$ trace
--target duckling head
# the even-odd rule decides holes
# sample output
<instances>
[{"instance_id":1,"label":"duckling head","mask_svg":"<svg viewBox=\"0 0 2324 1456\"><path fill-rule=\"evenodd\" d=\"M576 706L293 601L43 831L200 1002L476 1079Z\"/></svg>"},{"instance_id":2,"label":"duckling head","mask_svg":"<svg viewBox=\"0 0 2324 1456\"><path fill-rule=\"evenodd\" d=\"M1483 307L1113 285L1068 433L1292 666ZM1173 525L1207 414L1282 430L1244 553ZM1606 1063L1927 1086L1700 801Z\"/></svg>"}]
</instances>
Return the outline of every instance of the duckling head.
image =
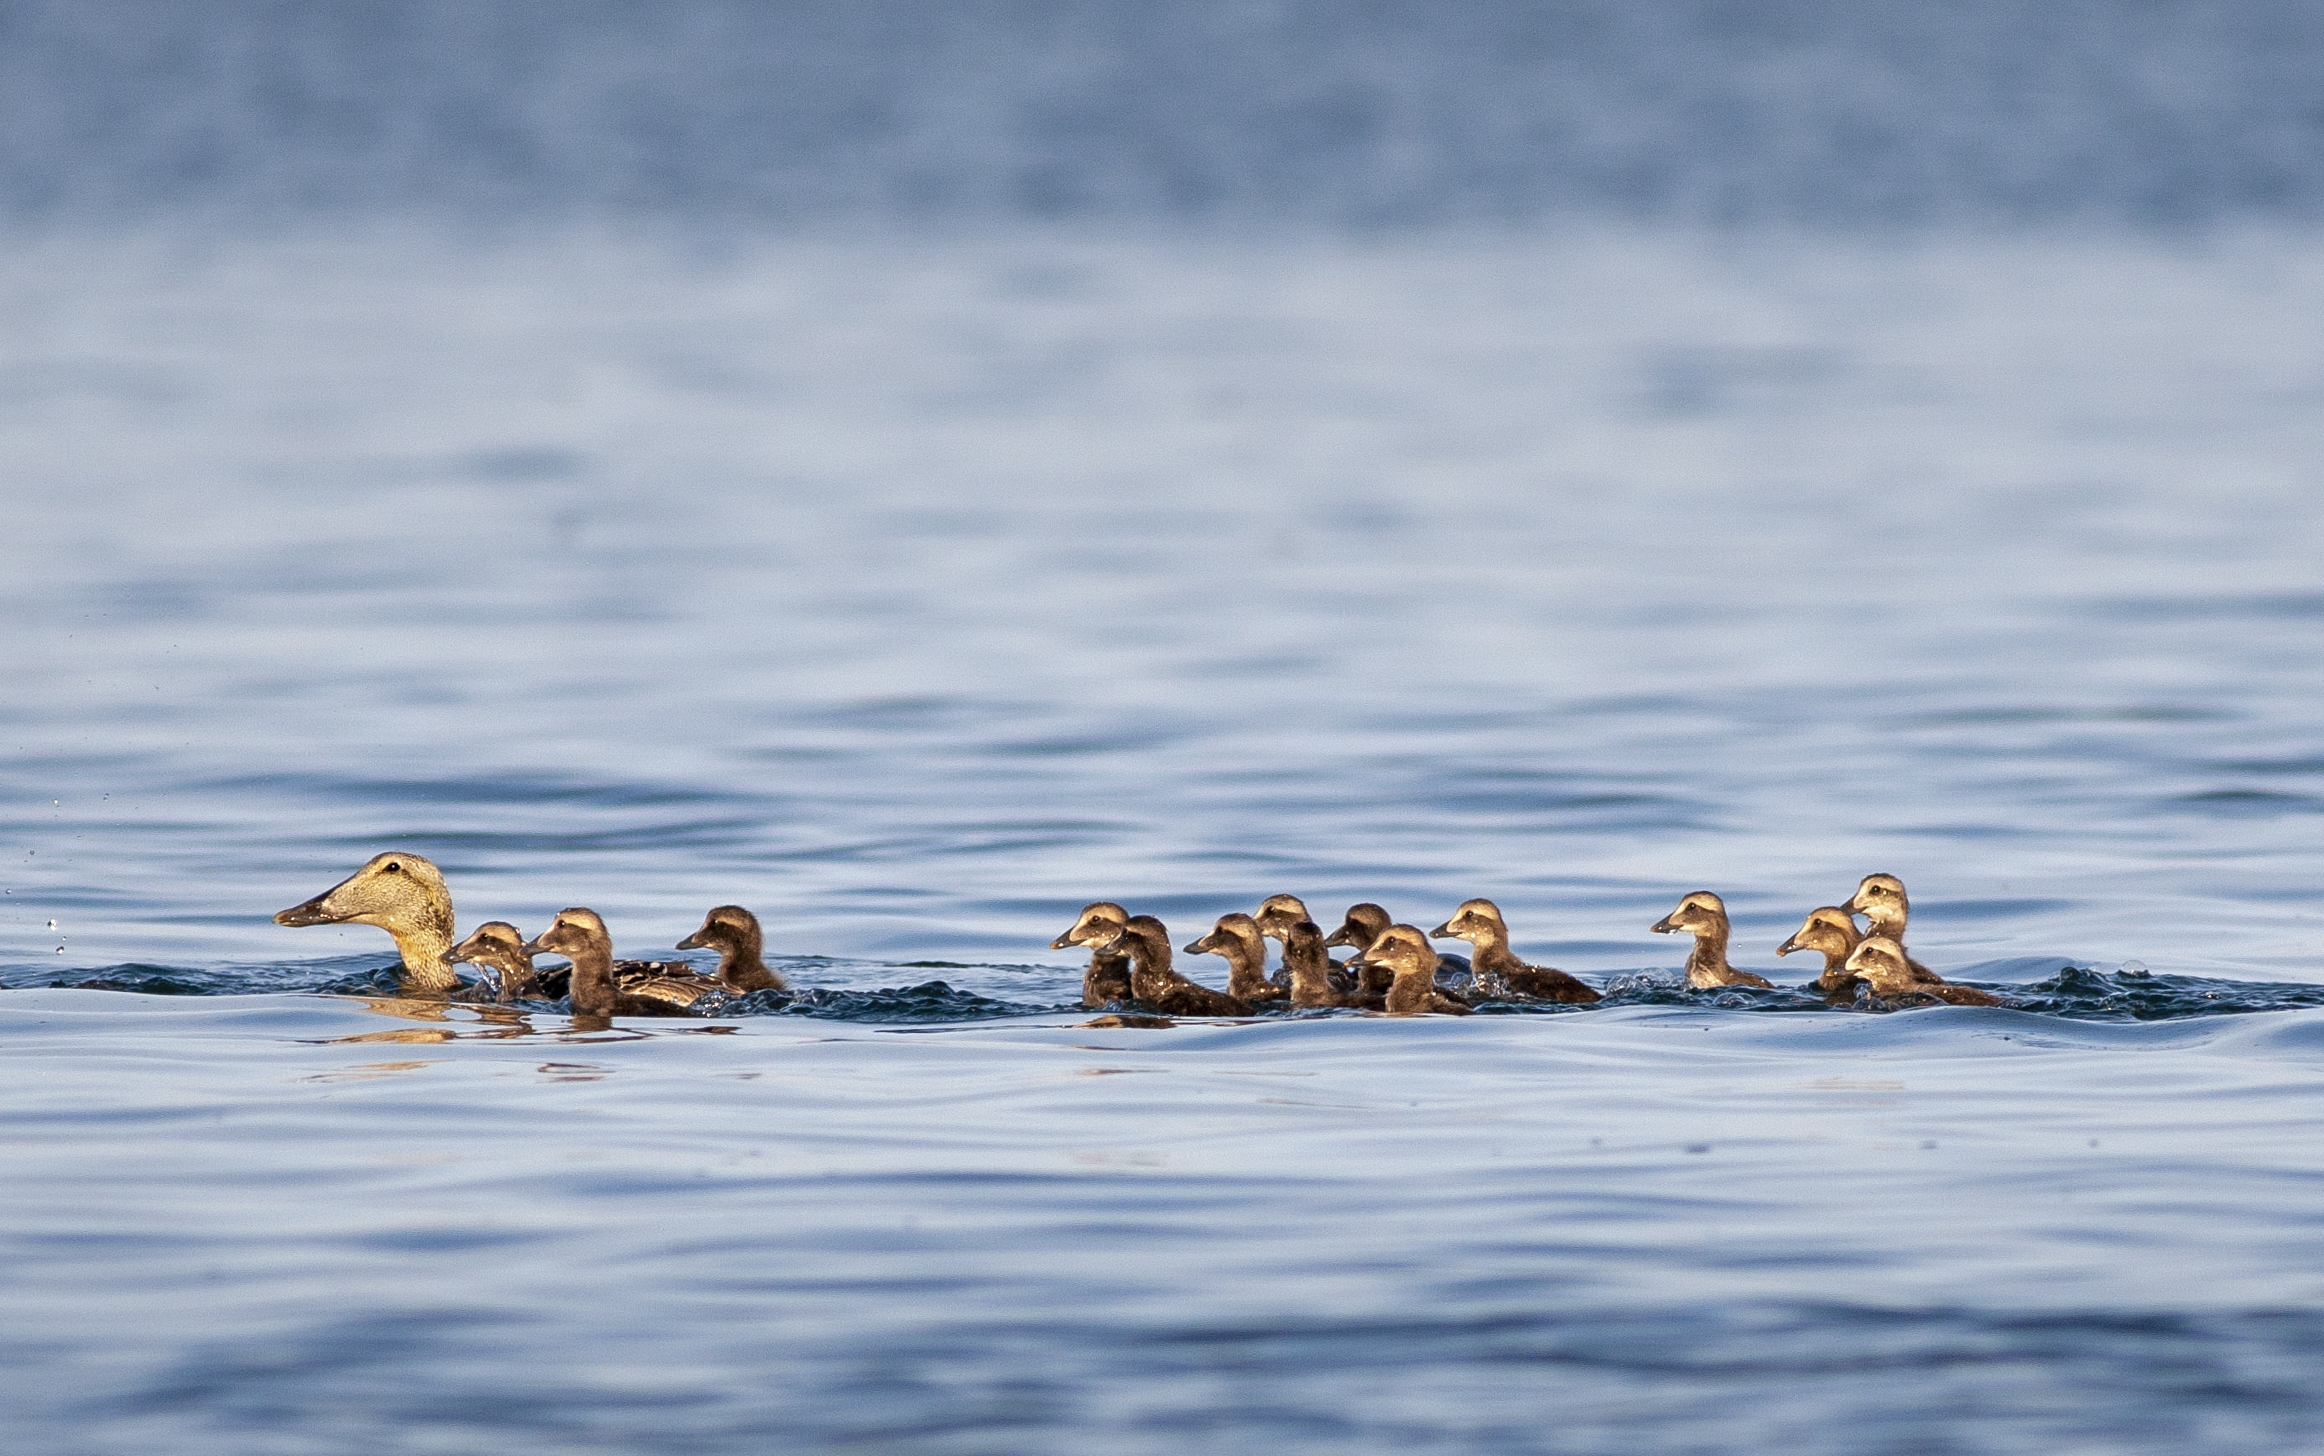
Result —
<instances>
[{"instance_id":1,"label":"duckling head","mask_svg":"<svg viewBox=\"0 0 2324 1456\"><path fill-rule=\"evenodd\" d=\"M1421 973L1433 974L1439 958L1430 943L1430 937L1411 925L1395 925L1390 927L1368 947L1347 963L1358 968L1373 965L1385 967L1399 977Z\"/></svg>"},{"instance_id":2,"label":"duckling head","mask_svg":"<svg viewBox=\"0 0 2324 1456\"><path fill-rule=\"evenodd\" d=\"M1655 933L1671 933L1683 930L1697 934L1722 932L1727 926L1727 915L1721 898L1713 892L1692 892L1682 899L1675 910L1649 928Z\"/></svg>"},{"instance_id":3,"label":"duckling head","mask_svg":"<svg viewBox=\"0 0 2324 1456\"><path fill-rule=\"evenodd\" d=\"M1904 982L1908 984L1913 980L1909 962L1901 946L1889 937L1874 935L1863 939L1850 954L1842 969L1871 984L1876 993Z\"/></svg>"},{"instance_id":4,"label":"duckling head","mask_svg":"<svg viewBox=\"0 0 2324 1456\"><path fill-rule=\"evenodd\" d=\"M548 929L520 949L527 955L552 954L573 958L577 955L594 952L610 956L611 940L605 924L596 912L580 906L560 911Z\"/></svg>"},{"instance_id":5,"label":"duckling head","mask_svg":"<svg viewBox=\"0 0 2324 1456\"><path fill-rule=\"evenodd\" d=\"M1077 945L1108 946L1118 937L1120 927L1130 918L1123 906L1113 902L1094 902L1084 907L1074 925L1050 943L1050 949L1064 949Z\"/></svg>"},{"instance_id":6,"label":"duckling head","mask_svg":"<svg viewBox=\"0 0 2324 1456\"><path fill-rule=\"evenodd\" d=\"M1866 876L1845 909L1851 912L1864 914L1876 925L1902 923L1909 913L1909 902L1902 881L1894 875L1882 873Z\"/></svg>"},{"instance_id":7,"label":"duckling head","mask_svg":"<svg viewBox=\"0 0 2324 1456\"><path fill-rule=\"evenodd\" d=\"M1126 953L1146 953L1166 966L1170 949L1169 937L1165 923L1151 915L1131 916L1119 926L1112 940L1106 943L1116 950ZM1101 944L1093 939L1090 944Z\"/></svg>"},{"instance_id":8,"label":"duckling head","mask_svg":"<svg viewBox=\"0 0 2324 1456\"><path fill-rule=\"evenodd\" d=\"M1212 931L1183 947L1186 954L1203 954L1238 955L1263 961L1265 954L1263 935L1254 917L1237 912L1219 917Z\"/></svg>"},{"instance_id":9,"label":"duckling head","mask_svg":"<svg viewBox=\"0 0 2324 1456\"><path fill-rule=\"evenodd\" d=\"M296 927L338 923L370 924L389 931L398 941L431 941L429 960L451 941L454 925L451 898L438 866L420 855L391 851L375 856L346 880L308 901L276 913L272 919L278 924Z\"/></svg>"},{"instance_id":10,"label":"duckling head","mask_svg":"<svg viewBox=\"0 0 2324 1456\"><path fill-rule=\"evenodd\" d=\"M1507 940L1508 933L1505 921L1496 904L1488 899L1472 899L1463 903L1447 921L1429 933L1429 938L1456 938L1480 945L1497 940Z\"/></svg>"},{"instance_id":11,"label":"duckling head","mask_svg":"<svg viewBox=\"0 0 2324 1456\"><path fill-rule=\"evenodd\" d=\"M1853 920L1843 908L1826 906L1811 911L1801 927L1775 951L1780 957L1801 949L1845 955L1850 953L1858 942L1858 932Z\"/></svg>"},{"instance_id":12,"label":"duckling head","mask_svg":"<svg viewBox=\"0 0 2324 1456\"><path fill-rule=\"evenodd\" d=\"M721 905L710 910L700 928L676 944L677 949L696 949L705 948L758 955L762 947L763 933L757 917L746 908L733 905Z\"/></svg>"},{"instance_id":13,"label":"duckling head","mask_svg":"<svg viewBox=\"0 0 2324 1456\"><path fill-rule=\"evenodd\" d=\"M1350 945L1360 950L1372 944L1394 922L1383 906L1365 901L1349 908L1340 927L1325 940L1325 946Z\"/></svg>"},{"instance_id":14,"label":"duckling head","mask_svg":"<svg viewBox=\"0 0 2324 1456\"><path fill-rule=\"evenodd\" d=\"M530 957L525 951L525 938L512 924L500 921L491 921L478 926L467 939L443 952L441 958L443 964L474 963L506 975L524 976L532 972Z\"/></svg>"},{"instance_id":15,"label":"duckling head","mask_svg":"<svg viewBox=\"0 0 2324 1456\"><path fill-rule=\"evenodd\" d=\"M1290 926L1299 921L1311 918L1302 900L1290 894L1269 895L1260 905L1252 918L1264 937L1282 939Z\"/></svg>"}]
</instances>

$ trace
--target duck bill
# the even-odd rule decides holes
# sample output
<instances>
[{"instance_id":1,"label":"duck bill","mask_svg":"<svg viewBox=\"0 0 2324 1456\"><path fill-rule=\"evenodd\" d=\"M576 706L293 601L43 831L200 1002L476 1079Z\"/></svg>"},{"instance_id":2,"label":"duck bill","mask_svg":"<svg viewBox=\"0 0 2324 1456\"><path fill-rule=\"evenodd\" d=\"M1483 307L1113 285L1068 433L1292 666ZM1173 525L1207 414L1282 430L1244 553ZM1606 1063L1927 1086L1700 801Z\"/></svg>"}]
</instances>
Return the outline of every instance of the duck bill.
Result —
<instances>
[{"instance_id":1,"label":"duck bill","mask_svg":"<svg viewBox=\"0 0 2324 1456\"><path fill-rule=\"evenodd\" d=\"M1208 954L1209 948L1207 937L1189 943L1181 948L1181 953L1191 955Z\"/></svg>"},{"instance_id":2,"label":"duck bill","mask_svg":"<svg viewBox=\"0 0 2324 1456\"><path fill-rule=\"evenodd\" d=\"M706 948L706 943L703 938L703 932L697 931L676 943L674 948L684 950Z\"/></svg>"},{"instance_id":3,"label":"duck bill","mask_svg":"<svg viewBox=\"0 0 2324 1456\"><path fill-rule=\"evenodd\" d=\"M1323 943L1326 947L1346 946L1355 945L1355 940L1348 926L1344 925L1327 936Z\"/></svg>"},{"instance_id":4,"label":"duck bill","mask_svg":"<svg viewBox=\"0 0 2324 1456\"><path fill-rule=\"evenodd\" d=\"M1673 924L1669 917L1665 917L1650 927L1651 931L1655 933L1674 933L1679 927Z\"/></svg>"},{"instance_id":5,"label":"duck bill","mask_svg":"<svg viewBox=\"0 0 2324 1456\"><path fill-rule=\"evenodd\" d=\"M562 956L564 953L545 946L538 939L527 941L518 948L518 953L527 956L536 956L543 955Z\"/></svg>"},{"instance_id":6,"label":"duck bill","mask_svg":"<svg viewBox=\"0 0 2324 1456\"><path fill-rule=\"evenodd\" d=\"M1077 944L1071 937L1071 930L1051 941L1049 948L1056 950L1068 949Z\"/></svg>"},{"instance_id":7,"label":"duck bill","mask_svg":"<svg viewBox=\"0 0 2324 1456\"><path fill-rule=\"evenodd\" d=\"M1789 938L1775 950L1775 954L1780 957L1785 956L1801 948L1795 938Z\"/></svg>"},{"instance_id":8,"label":"duck bill","mask_svg":"<svg viewBox=\"0 0 2324 1456\"><path fill-rule=\"evenodd\" d=\"M1431 939L1456 938L1448 920L1428 933Z\"/></svg>"},{"instance_id":9,"label":"duck bill","mask_svg":"<svg viewBox=\"0 0 2324 1456\"><path fill-rule=\"evenodd\" d=\"M329 909L329 903L338 886L301 904L277 912L272 918L277 925L300 927L338 922L342 918Z\"/></svg>"}]
</instances>

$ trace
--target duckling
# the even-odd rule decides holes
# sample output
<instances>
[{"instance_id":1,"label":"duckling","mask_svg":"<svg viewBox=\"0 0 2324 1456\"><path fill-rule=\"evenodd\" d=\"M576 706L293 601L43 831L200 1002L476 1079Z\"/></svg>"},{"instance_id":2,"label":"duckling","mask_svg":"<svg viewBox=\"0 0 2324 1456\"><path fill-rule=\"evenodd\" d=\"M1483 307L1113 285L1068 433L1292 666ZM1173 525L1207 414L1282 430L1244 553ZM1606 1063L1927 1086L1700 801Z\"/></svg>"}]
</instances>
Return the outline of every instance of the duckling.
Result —
<instances>
[{"instance_id":1,"label":"duckling","mask_svg":"<svg viewBox=\"0 0 2324 1456\"><path fill-rule=\"evenodd\" d=\"M1253 918L1263 937L1284 942L1291 925L1312 918L1300 897L1289 894L1274 894L1263 901L1253 913ZM1288 969L1282 967L1270 978L1271 983L1288 990Z\"/></svg>"},{"instance_id":2,"label":"duckling","mask_svg":"<svg viewBox=\"0 0 2324 1456\"><path fill-rule=\"evenodd\" d=\"M1871 987L1873 994L1885 1000L1927 995L1954 1005L1997 1006L2010 1004L2002 998L1977 988L1957 985L1913 972L1901 946L1888 937L1873 935L1861 940L1844 965L1846 969Z\"/></svg>"},{"instance_id":3,"label":"duckling","mask_svg":"<svg viewBox=\"0 0 2324 1456\"><path fill-rule=\"evenodd\" d=\"M474 964L493 972L498 985L498 1000L504 1004L516 998L534 994L536 977L531 956L524 952L525 937L511 923L500 921L489 921L477 927L467 939L443 952L440 959L448 966L459 963Z\"/></svg>"},{"instance_id":4,"label":"duckling","mask_svg":"<svg viewBox=\"0 0 2324 1456\"><path fill-rule=\"evenodd\" d=\"M1084 1006L1096 1009L1114 1001L1130 1000L1132 994L1131 963L1125 951L1116 944L1120 926L1128 920L1128 913L1121 905L1111 902L1093 902L1085 907L1073 925L1050 943L1051 950L1086 944L1092 947L1091 958L1084 980L1082 997Z\"/></svg>"},{"instance_id":5,"label":"duckling","mask_svg":"<svg viewBox=\"0 0 2324 1456\"><path fill-rule=\"evenodd\" d=\"M1853 996L1856 978L1845 969L1845 963L1860 939L1853 920L1846 911L1838 907L1826 906L1811 910L1800 928L1775 951L1779 957L1801 950L1817 950L1825 957L1824 969L1814 985L1825 993Z\"/></svg>"},{"instance_id":6,"label":"duckling","mask_svg":"<svg viewBox=\"0 0 2324 1456\"><path fill-rule=\"evenodd\" d=\"M679 949L715 948L720 954L716 977L722 989L737 994L788 989L784 979L763 964L763 933L756 915L741 906L721 905L709 910L701 927L675 945Z\"/></svg>"},{"instance_id":7,"label":"duckling","mask_svg":"<svg viewBox=\"0 0 2324 1456\"><path fill-rule=\"evenodd\" d=\"M1909 901L1901 880L1890 874L1878 873L1864 877L1845 911L1864 914L1868 923L1863 938L1884 937L1903 949L1906 925L1909 917ZM1917 976L1942 985L1941 978L1905 951L1907 969Z\"/></svg>"},{"instance_id":8,"label":"duckling","mask_svg":"<svg viewBox=\"0 0 2324 1456\"><path fill-rule=\"evenodd\" d=\"M1364 997L1384 998L1393 981L1393 970L1384 963L1364 964L1362 954L1395 923L1384 907L1369 901L1349 907L1341 926L1324 941L1325 946L1347 945L1359 952L1356 956L1334 968L1349 984L1339 986L1335 977L1335 989L1355 992ZM1347 978L1351 967L1356 975Z\"/></svg>"},{"instance_id":9,"label":"duckling","mask_svg":"<svg viewBox=\"0 0 2324 1456\"><path fill-rule=\"evenodd\" d=\"M588 908L574 907L561 911L547 930L518 949L525 955L558 954L571 961L570 996L575 1017L604 1018L615 1016L683 1017L690 1013L667 1000L624 992L615 981L611 938L600 916Z\"/></svg>"},{"instance_id":10,"label":"duckling","mask_svg":"<svg viewBox=\"0 0 2324 1456\"><path fill-rule=\"evenodd\" d=\"M1657 934L1688 930L1696 939L1686 963L1686 981L1691 988L1708 989L1733 985L1772 988L1772 983L1761 976L1731 967L1725 958L1730 932L1729 920L1720 897L1710 892L1695 892L1685 896L1674 911L1650 928Z\"/></svg>"},{"instance_id":11,"label":"duckling","mask_svg":"<svg viewBox=\"0 0 2324 1456\"><path fill-rule=\"evenodd\" d=\"M1458 938L1474 945L1471 994L1492 999L1520 996L1572 1004L1588 1004L1601 1000L1601 993L1560 969L1528 965L1512 951L1506 922L1494 901L1473 898L1463 903L1449 920L1429 933L1430 938Z\"/></svg>"},{"instance_id":12,"label":"duckling","mask_svg":"<svg viewBox=\"0 0 2324 1456\"><path fill-rule=\"evenodd\" d=\"M392 851L378 854L341 883L307 901L274 914L274 923L295 927L343 923L369 924L387 930L395 941L402 963L400 982L404 993L447 993L461 983L444 956L454 941L454 915L448 889L440 871L430 860L415 854Z\"/></svg>"},{"instance_id":13,"label":"duckling","mask_svg":"<svg viewBox=\"0 0 2324 1456\"><path fill-rule=\"evenodd\" d=\"M1321 929L1313 920L1300 920L1287 928L1284 949L1284 965L1291 984L1290 999L1295 1008L1365 1006L1372 1010L1384 1009L1387 985L1378 993L1367 994L1350 985L1338 984L1346 975L1334 976L1338 968L1330 961ZM1385 967L1368 968L1365 975L1382 974L1392 984L1394 974Z\"/></svg>"},{"instance_id":14,"label":"duckling","mask_svg":"<svg viewBox=\"0 0 2324 1456\"><path fill-rule=\"evenodd\" d=\"M1131 986L1135 1000L1163 1014L1173 1016L1243 1016L1249 1014L1249 1005L1239 998L1193 982L1172 969L1170 940L1164 923L1152 916L1139 915L1122 922L1110 943L1125 951L1132 959Z\"/></svg>"},{"instance_id":15,"label":"duckling","mask_svg":"<svg viewBox=\"0 0 2324 1456\"><path fill-rule=\"evenodd\" d=\"M1250 915L1232 913L1219 917L1210 933L1182 948L1186 954L1216 954L1225 958L1230 965L1229 994L1249 1002L1285 998L1289 990L1270 981L1264 972L1265 940L1256 920Z\"/></svg>"},{"instance_id":16,"label":"duckling","mask_svg":"<svg viewBox=\"0 0 2324 1456\"><path fill-rule=\"evenodd\" d=\"M1362 967L1376 964L1388 966L1394 976L1381 1008L1390 1014L1403 1015L1430 1013L1457 1015L1473 1014L1468 1006L1441 993L1433 983L1438 959L1429 937L1410 925L1393 925L1350 963Z\"/></svg>"}]
</instances>

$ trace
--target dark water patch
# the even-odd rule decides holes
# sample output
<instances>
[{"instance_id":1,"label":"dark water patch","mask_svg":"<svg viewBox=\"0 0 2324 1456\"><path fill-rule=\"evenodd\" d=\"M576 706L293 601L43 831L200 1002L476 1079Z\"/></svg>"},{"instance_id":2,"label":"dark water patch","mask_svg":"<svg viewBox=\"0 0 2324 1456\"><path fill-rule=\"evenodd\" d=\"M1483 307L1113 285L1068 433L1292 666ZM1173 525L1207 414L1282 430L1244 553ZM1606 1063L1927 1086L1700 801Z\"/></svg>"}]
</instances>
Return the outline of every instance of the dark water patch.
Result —
<instances>
[{"instance_id":1,"label":"dark water patch","mask_svg":"<svg viewBox=\"0 0 2324 1456\"><path fill-rule=\"evenodd\" d=\"M2082 1020L2147 1021L2279 1011L2324 1006L2324 986L2236 981L2126 969L2110 972L2068 965L2044 980L2019 985L1991 987L2020 1009Z\"/></svg>"},{"instance_id":2,"label":"dark water patch","mask_svg":"<svg viewBox=\"0 0 2324 1456\"><path fill-rule=\"evenodd\" d=\"M1002 1000L955 988L944 980L934 980L911 986L865 990L812 987L754 993L725 1002L719 1008L721 1015L776 1015L886 1024L915 1024L981 1021L1048 1013L1061 1009L1057 1003L1033 1004Z\"/></svg>"},{"instance_id":3,"label":"dark water patch","mask_svg":"<svg viewBox=\"0 0 2324 1456\"><path fill-rule=\"evenodd\" d=\"M2324 592L2273 592L2263 593L2160 597L2118 597L2089 602L2082 610L2090 615L2156 622L2206 622L2244 620L2307 621L2324 618Z\"/></svg>"},{"instance_id":4,"label":"dark water patch","mask_svg":"<svg viewBox=\"0 0 2324 1456\"><path fill-rule=\"evenodd\" d=\"M2254 789L2216 789L2180 795L2166 801L2169 805L2201 813L2227 817L2266 817L2324 811L2324 799L2313 795Z\"/></svg>"}]
</instances>

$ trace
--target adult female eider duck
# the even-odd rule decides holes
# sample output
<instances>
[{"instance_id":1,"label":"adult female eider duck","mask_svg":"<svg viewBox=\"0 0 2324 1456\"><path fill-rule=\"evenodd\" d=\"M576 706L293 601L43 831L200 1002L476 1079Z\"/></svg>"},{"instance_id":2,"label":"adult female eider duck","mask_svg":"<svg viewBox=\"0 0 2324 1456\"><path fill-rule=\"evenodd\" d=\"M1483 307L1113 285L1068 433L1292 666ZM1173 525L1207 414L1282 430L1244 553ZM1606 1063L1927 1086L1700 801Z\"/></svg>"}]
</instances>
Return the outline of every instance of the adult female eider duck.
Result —
<instances>
[{"instance_id":1,"label":"adult female eider duck","mask_svg":"<svg viewBox=\"0 0 2324 1456\"><path fill-rule=\"evenodd\" d=\"M720 955L715 977L721 988L734 994L787 990L786 981L763 963L763 932L758 918L748 909L733 905L720 905L708 911L701 927L675 945L679 949L716 949Z\"/></svg>"},{"instance_id":2,"label":"adult female eider duck","mask_svg":"<svg viewBox=\"0 0 2324 1456\"><path fill-rule=\"evenodd\" d=\"M1853 996L1857 977L1845 969L1847 960L1860 940L1853 918L1841 907L1825 906L1811 911L1798 931L1777 948L1775 953L1780 957L1802 950L1816 950L1824 956L1824 969L1813 985L1826 993Z\"/></svg>"},{"instance_id":3,"label":"adult female eider duck","mask_svg":"<svg viewBox=\"0 0 2324 1456\"><path fill-rule=\"evenodd\" d=\"M1078 945L1091 946L1091 958L1083 982L1082 999L1085 1007L1100 1008L1114 1001L1130 1000L1132 993L1130 958L1118 944L1119 930L1129 917L1123 906L1112 902L1094 902L1084 907L1074 924L1050 943L1050 949L1064 949Z\"/></svg>"},{"instance_id":4,"label":"adult female eider duck","mask_svg":"<svg viewBox=\"0 0 2324 1456\"><path fill-rule=\"evenodd\" d=\"M1675 910L1650 928L1656 933L1691 932L1696 940L1686 962L1686 980L1691 989L1706 989L1738 985L1771 989L1772 983L1765 978L1730 966L1725 956L1731 928L1721 898L1710 892L1694 892L1684 897Z\"/></svg>"},{"instance_id":5,"label":"adult female eider duck","mask_svg":"<svg viewBox=\"0 0 2324 1456\"><path fill-rule=\"evenodd\" d=\"M1441 993L1434 984L1438 957L1428 936L1408 924L1391 927L1350 963L1358 966L1385 965L1394 976L1381 1008L1393 1015L1435 1014L1472 1015L1470 1007Z\"/></svg>"},{"instance_id":6,"label":"adult female eider duck","mask_svg":"<svg viewBox=\"0 0 2324 1456\"><path fill-rule=\"evenodd\" d=\"M1265 940L1257 921L1250 915L1231 913L1218 918L1212 931L1182 948L1186 954L1218 954L1227 960L1230 970L1228 993L1249 1003L1286 997L1288 990L1269 980L1264 970ZM1286 948L1286 964L1290 955Z\"/></svg>"},{"instance_id":7,"label":"adult female eider duck","mask_svg":"<svg viewBox=\"0 0 2324 1456\"><path fill-rule=\"evenodd\" d=\"M295 927L345 923L367 924L387 930L395 942L402 962L400 982L404 992L448 993L460 985L459 977L443 957L455 940L453 908L446 883L438 867L420 855L391 851L376 855L347 879L323 893L272 916L276 924Z\"/></svg>"},{"instance_id":8,"label":"adult female eider duck","mask_svg":"<svg viewBox=\"0 0 2324 1456\"><path fill-rule=\"evenodd\" d=\"M1472 959L1473 994L1491 999L1519 996L1571 1004L1588 1004L1601 1000L1601 993L1560 969L1529 965L1512 951L1507 925L1495 902L1484 899L1472 899L1463 903L1449 920L1428 934L1433 939L1455 938L1470 942L1476 951Z\"/></svg>"},{"instance_id":9,"label":"adult female eider duck","mask_svg":"<svg viewBox=\"0 0 2324 1456\"><path fill-rule=\"evenodd\" d=\"M1245 1016L1251 1007L1241 999L1191 981L1171 968L1172 948L1166 926L1155 917L1138 914L1121 923L1111 944L1131 956L1131 998L1167 1016Z\"/></svg>"},{"instance_id":10,"label":"adult female eider duck","mask_svg":"<svg viewBox=\"0 0 2324 1456\"><path fill-rule=\"evenodd\" d=\"M1865 876L1845 910L1866 916L1867 926L1863 938L1881 937L1890 940L1903 952L1906 967L1916 975L1941 984L1941 978L1904 949L1906 928L1909 916L1909 901L1901 880L1894 875L1879 873Z\"/></svg>"},{"instance_id":11,"label":"adult female eider duck","mask_svg":"<svg viewBox=\"0 0 2324 1456\"><path fill-rule=\"evenodd\" d=\"M493 973L499 1002L503 1003L537 994L537 976L530 955L524 951L525 937L512 924L502 921L489 921L477 927L467 939L443 952L440 960L447 966L462 963L474 964Z\"/></svg>"},{"instance_id":12,"label":"adult female eider duck","mask_svg":"<svg viewBox=\"0 0 2324 1456\"><path fill-rule=\"evenodd\" d=\"M570 1000L575 1017L606 1018L616 1016L674 1017L690 1014L669 1000L626 993L615 981L611 938L601 918L591 909L575 907L561 911L546 931L521 947L522 954L559 954L571 961Z\"/></svg>"},{"instance_id":13,"label":"adult female eider duck","mask_svg":"<svg viewBox=\"0 0 2324 1456\"><path fill-rule=\"evenodd\" d=\"M1861 941L1846 961L1846 969L1869 985L1874 995L1886 1000L1927 995L1954 1005L1999 1006L2010 1004L2002 998L1977 988L1953 984L1933 977L1933 973L1914 973L1900 945L1889 938L1875 935Z\"/></svg>"}]
</instances>

